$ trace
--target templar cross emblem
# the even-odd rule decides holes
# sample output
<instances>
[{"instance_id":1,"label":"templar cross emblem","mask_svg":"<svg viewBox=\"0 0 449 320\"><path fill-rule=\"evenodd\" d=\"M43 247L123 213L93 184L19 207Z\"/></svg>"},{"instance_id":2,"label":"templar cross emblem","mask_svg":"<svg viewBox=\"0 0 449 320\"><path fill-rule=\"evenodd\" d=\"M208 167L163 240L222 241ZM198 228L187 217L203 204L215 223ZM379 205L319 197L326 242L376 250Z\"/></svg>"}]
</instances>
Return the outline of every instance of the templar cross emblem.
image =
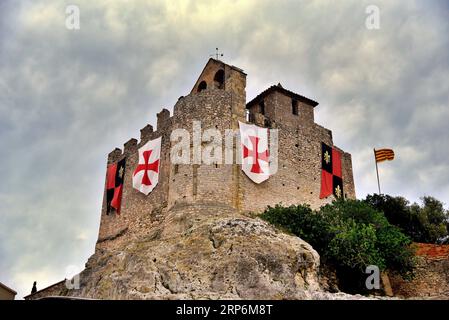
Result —
<instances>
[{"instance_id":1,"label":"templar cross emblem","mask_svg":"<svg viewBox=\"0 0 449 320\"><path fill-rule=\"evenodd\" d=\"M324 159L327 164L329 164L330 160L330 156L327 150L324 155Z\"/></svg>"},{"instance_id":2,"label":"templar cross emblem","mask_svg":"<svg viewBox=\"0 0 449 320\"><path fill-rule=\"evenodd\" d=\"M335 189L335 195L339 198L341 197L342 193L340 186L339 184Z\"/></svg>"},{"instance_id":3,"label":"templar cross emblem","mask_svg":"<svg viewBox=\"0 0 449 320\"><path fill-rule=\"evenodd\" d=\"M149 163L149 159L153 150L151 150L143 152L143 155L145 163L143 164L139 164L134 172L134 175L143 170L144 170L144 172L142 180L142 184L145 185L150 186L152 185L151 181L148 177L148 171L153 171L157 173L158 173L159 163L159 159L153 162L154 163Z\"/></svg>"},{"instance_id":4,"label":"templar cross emblem","mask_svg":"<svg viewBox=\"0 0 449 320\"><path fill-rule=\"evenodd\" d=\"M249 157L253 159L253 163L251 168L251 172L259 174L259 173L263 173L263 171L260 166L259 161L260 160L262 160L268 162L268 158L269 154L268 149L263 152L258 152L260 138L255 136L249 136L249 138L253 147L253 149L248 149L244 144L243 147L243 157L244 159Z\"/></svg>"}]
</instances>

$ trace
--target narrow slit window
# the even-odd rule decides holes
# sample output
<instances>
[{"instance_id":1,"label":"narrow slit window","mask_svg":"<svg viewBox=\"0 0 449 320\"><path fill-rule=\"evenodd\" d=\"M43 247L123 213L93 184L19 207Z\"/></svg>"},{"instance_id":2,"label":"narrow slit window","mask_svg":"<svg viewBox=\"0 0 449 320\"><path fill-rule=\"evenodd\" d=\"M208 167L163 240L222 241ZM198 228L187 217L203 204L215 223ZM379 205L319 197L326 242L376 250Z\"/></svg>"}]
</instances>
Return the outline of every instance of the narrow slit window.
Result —
<instances>
[{"instance_id":1,"label":"narrow slit window","mask_svg":"<svg viewBox=\"0 0 449 320\"><path fill-rule=\"evenodd\" d=\"M298 115L298 101L293 99L292 100L292 114L294 115Z\"/></svg>"},{"instance_id":2,"label":"narrow slit window","mask_svg":"<svg viewBox=\"0 0 449 320\"><path fill-rule=\"evenodd\" d=\"M248 119L250 123L255 123L255 115L251 113L249 115L249 119Z\"/></svg>"},{"instance_id":3,"label":"narrow slit window","mask_svg":"<svg viewBox=\"0 0 449 320\"><path fill-rule=\"evenodd\" d=\"M260 108L260 113L263 115L265 115L265 106L264 101L261 101L260 106L259 104Z\"/></svg>"}]
</instances>

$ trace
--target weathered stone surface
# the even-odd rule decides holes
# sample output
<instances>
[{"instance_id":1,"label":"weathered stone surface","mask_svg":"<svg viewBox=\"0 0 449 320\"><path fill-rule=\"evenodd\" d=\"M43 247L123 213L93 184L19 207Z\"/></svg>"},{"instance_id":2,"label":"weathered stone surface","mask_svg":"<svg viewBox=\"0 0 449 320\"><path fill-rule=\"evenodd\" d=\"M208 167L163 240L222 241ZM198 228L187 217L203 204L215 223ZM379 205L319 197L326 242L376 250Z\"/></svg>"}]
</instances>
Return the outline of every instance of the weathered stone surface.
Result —
<instances>
[{"instance_id":1,"label":"weathered stone surface","mask_svg":"<svg viewBox=\"0 0 449 320\"><path fill-rule=\"evenodd\" d=\"M131 241L116 249L108 250L99 250L89 259L85 270L81 274L81 288L63 293L67 295L106 299L305 299L314 297L312 292L321 290L319 274L319 255L310 245L297 237L287 235L276 230L263 221L245 216L223 211L204 214L204 210L194 208L202 214L185 214L185 209L171 212L166 219L144 237L136 241Z\"/></svg>"},{"instance_id":2,"label":"weathered stone surface","mask_svg":"<svg viewBox=\"0 0 449 320\"><path fill-rule=\"evenodd\" d=\"M281 232L260 219L242 215L227 207L218 208L208 205L196 205L179 207L171 211L143 236L138 239L119 242L120 246L112 245L107 249L97 248L96 252L88 261L85 269L80 275L80 289L68 290L63 282L53 287L51 293L47 290L27 298L34 299L50 296L66 296L97 299L306 299L321 300L384 299L380 297L367 297L359 295L351 295L340 292L330 293L336 290L332 279L323 276L319 255L310 245L299 238ZM118 242L121 236L107 241Z\"/></svg>"},{"instance_id":3,"label":"weathered stone surface","mask_svg":"<svg viewBox=\"0 0 449 320\"><path fill-rule=\"evenodd\" d=\"M391 273L390 277L393 293L398 296L406 298L411 298L415 297L431 299L449 299L449 245L443 245L416 243L417 249L417 265L415 271L415 278L410 281L404 280L401 276L396 273Z\"/></svg>"}]
</instances>

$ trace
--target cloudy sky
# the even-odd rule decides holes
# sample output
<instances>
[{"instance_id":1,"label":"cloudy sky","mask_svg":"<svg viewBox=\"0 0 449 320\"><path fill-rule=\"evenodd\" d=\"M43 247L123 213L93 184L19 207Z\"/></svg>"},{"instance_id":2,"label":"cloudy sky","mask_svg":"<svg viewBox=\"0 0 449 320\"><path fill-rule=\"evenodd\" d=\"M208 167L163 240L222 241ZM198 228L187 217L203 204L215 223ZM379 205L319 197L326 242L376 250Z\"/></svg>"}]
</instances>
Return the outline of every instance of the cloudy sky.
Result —
<instances>
[{"instance_id":1,"label":"cloudy sky","mask_svg":"<svg viewBox=\"0 0 449 320\"><path fill-rule=\"evenodd\" d=\"M64 278L68 267L81 269L93 251L98 231L107 153L132 137L139 138L139 130L148 123L155 125L155 115L163 106L171 110L178 97L188 93L210 55L217 46L224 52L224 61L244 69L248 73L247 94L249 100L270 85L281 82L283 86L320 102L316 110L316 122L333 130L335 144L352 153L357 197L376 192L377 185L372 149L376 147L392 147L398 156L394 161L380 164L381 182L385 193L404 196L415 202L423 195L433 195L448 204L449 200L449 6L447 1L262 1L258 0L156 1L59 1L2 1L0 5L0 151L0 281L18 291L18 299L28 294L34 280L42 288ZM365 8L372 3L380 8L380 30L367 30ZM66 6L75 3L80 9L80 30L66 29Z\"/></svg>"}]
</instances>

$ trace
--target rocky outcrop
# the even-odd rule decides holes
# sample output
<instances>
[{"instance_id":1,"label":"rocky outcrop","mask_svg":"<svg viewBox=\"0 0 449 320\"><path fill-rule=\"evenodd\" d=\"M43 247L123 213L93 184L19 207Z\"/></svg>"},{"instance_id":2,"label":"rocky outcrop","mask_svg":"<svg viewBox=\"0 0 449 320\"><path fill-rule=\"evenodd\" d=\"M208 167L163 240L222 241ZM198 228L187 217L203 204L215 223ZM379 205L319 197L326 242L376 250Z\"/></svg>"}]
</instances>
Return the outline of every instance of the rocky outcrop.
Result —
<instances>
[{"instance_id":1,"label":"rocky outcrop","mask_svg":"<svg viewBox=\"0 0 449 320\"><path fill-rule=\"evenodd\" d=\"M85 270L79 275L80 289L67 289L63 282L53 288L51 294L44 289L37 294L28 296L27 300L49 296L66 296L99 299L314 299L327 300L368 299L363 296L329 292L335 285L331 277L320 266L319 255L309 244L297 237L288 235L274 228L258 218L241 215L225 207L189 206L170 211L158 225L151 228L145 236L133 239L120 236L106 241L122 241L110 246L108 250L97 248L95 254L89 258Z\"/></svg>"},{"instance_id":2,"label":"rocky outcrop","mask_svg":"<svg viewBox=\"0 0 449 320\"><path fill-rule=\"evenodd\" d=\"M221 210L214 213L207 210L186 210L182 208L170 212L159 226L152 228L146 237L131 240L111 250L98 250L89 260L84 271L80 275L80 290L65 290L64 295L106 299L291 299L336 298L324 292L319 271L319 255L310 245L297 237L288 235L275 229L262 220Z\"/></svg>"}]
</instances>

